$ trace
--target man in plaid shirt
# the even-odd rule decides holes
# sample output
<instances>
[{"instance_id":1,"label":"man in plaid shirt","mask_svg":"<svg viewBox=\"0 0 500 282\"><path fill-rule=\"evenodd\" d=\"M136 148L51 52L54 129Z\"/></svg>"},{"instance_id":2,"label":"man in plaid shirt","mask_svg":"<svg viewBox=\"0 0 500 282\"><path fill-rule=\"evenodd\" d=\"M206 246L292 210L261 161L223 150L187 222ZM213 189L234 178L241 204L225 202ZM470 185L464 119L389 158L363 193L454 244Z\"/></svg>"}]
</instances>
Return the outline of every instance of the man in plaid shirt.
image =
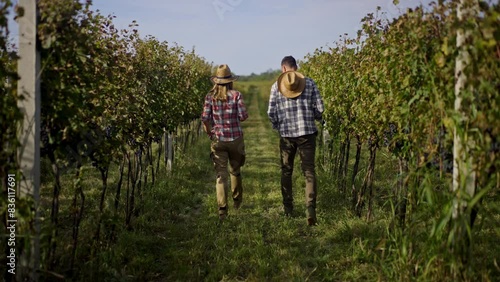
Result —
<instances>
[{"instance_id":1,"label":"man in plaid shirt","mask_svg":"<svg viewBox=\"0 0 500 282\"><path fill-rule=\"evenodd\" d=\"M201 119L203 123L203 128L212 141L211 146L211 155L217 175L216 184L217 199L219 219L223 220L227 215L228 208L227 204L228 172L228 161L229 163L229 172L231 180L231 188L234 208L238 209L242 203L243 195L242 179L240 169L245 164L245 148L242 129L240 123L248 118L246 108L241 93L233 89L233 82L238 78L231 73L228 65L220 65L217 70L216 75L211 78L214 84L213 89L206 95Z\"/></svg>"},{"instance_id":2,"label":"man in plaid shirt","mask_svg":"<svg viewBox=\"0 0 500 282\"><path fill-rule=\"evenodd\" d=\"M307 219L308 225L317 225L316 207L317 188L315 170L315 160L316 138L318 131L315 122L322 120L322 114L324 110L323 102L318 89L314 81L298 72L296 61L292 56L287 56L281 61L282 73L276 83L272 86L269 100L268 115L274 129L278 130L280 137L281 175L281 189L285 215L290 216L293 210L292 176L295 156L298 150L301 161L301 166L306 182L306 197Z\"/></svg>"}]
</instances>

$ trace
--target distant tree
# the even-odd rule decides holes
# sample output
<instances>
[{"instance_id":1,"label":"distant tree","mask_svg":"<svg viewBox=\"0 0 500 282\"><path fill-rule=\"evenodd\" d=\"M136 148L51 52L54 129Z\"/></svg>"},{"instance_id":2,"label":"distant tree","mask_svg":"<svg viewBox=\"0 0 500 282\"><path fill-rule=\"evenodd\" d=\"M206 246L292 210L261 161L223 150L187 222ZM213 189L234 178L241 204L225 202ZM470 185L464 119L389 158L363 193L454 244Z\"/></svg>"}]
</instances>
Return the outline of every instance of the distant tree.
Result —
<instances>
[{"instance_id":1,"label":"distant tree","mask_svg":"<svg viewBox=\"0 0 500 282\"><path fill-rule=\"evenodd\" d=\"M276 70L270 69L268 69L268 70L259 74L253 73L253 71L250 75L246 76L241 76L239 80L242 81L262 81L273 80L277 78L281 72L281 70L277 69Z\"/></svg>"}]
</instances>

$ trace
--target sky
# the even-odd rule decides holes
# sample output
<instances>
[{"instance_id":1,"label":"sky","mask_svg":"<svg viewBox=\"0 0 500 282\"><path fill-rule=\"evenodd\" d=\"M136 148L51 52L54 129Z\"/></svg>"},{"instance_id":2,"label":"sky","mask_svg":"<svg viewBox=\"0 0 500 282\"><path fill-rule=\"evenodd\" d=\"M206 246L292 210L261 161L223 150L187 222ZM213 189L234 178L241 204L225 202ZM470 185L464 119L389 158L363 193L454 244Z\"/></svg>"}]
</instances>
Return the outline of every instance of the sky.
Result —
<instances>
[{"instance_id":1,"label":"sky","mask_svg":"<svg viewBox=\"0 0 500 282\"><path fill-rule=\"evenodd\" d=\"M416 7L419 3L428 4L430 0L401 0L397 8L391 0L185 0L93 0L93 7L104 15L112 14L116 16L114 22L118 27L125 28L135 19L138 23L141 36L152 35L161 41L175 42L187 49L195 48L196 53L215 65L228 64L234 74L241 75L257 74L271 69L279 69L281 60L284 56L291 55L299 60L309 53L313 53L316 48L330 46L344 33L354 36L361 25L360 21L366 14L375 12L378 5L392 18L408 7Z\"/></svg>"},{"instance_id":2,"label":"sky","mask_svg":"<svg viewBox=\"0 0 500 282\"><path fill-rule=\"evenodd\" d=\"M138 29L141 36L152 35L161 41L174 42L189 50L194 48L197 54L215 65L228 64L234 74L241 75L248 75L252 73L261 73L271 69L279 69L281 60L284 56L291 55L300 60L309 53L313 53L316 48L331 46L344 33L354 36L361 25L360 21L366 14L375 12L378 5L391 18L396 16L408 7L414 7L421 3L425 5L431 0L401 0L397 8L391 0L184 0L93 0L93 9L98 10L104 15L115 15L114 24L120 28L126 28L134 19L139 25Z\"/></svg>"}]
</instances>

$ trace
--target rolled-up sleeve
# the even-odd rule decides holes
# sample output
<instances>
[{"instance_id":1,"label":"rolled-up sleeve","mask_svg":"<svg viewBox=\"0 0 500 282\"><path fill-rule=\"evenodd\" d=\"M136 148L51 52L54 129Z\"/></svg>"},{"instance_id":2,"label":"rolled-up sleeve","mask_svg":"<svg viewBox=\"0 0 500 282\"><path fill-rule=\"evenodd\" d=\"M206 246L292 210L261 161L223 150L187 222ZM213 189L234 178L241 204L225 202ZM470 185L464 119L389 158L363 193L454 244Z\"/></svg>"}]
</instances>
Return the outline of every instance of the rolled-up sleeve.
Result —
<instances>
[{"instance_id":1,"label":"rolled-up sleeve","mask_svg":"<svg viewBox=\"0 0 500 282\"><path fill-rule=\"evenodd\" d=\"M245 121L248 117L248 113L246 109L245 103L244 102L243 97L241 93L239 93L238 98L238 116L240 121Z\"/></svg>"},{"instance_id":2,"label":"rolled-up sleeve","mask_svg":"<svg viewBox=\"0 0 500 282\"><path fill-rule=\"evenodd\" d=\"M268 109L267 113L269 118L272 125L272 128L278 130L279 126L278 127L279 123L277 115L276 100L278 93L277 83L275 83L271 88Z\"/></svg>"},{"instance_id":3,"label":"rolled-up sleeve","mask_svg":"<svg viewBox=\"0 0 500 282\"><path fill-rule=\"evenodd\" d=\"M210 95L206 95L204 104L203 111L201 116L201 120L204 121L211 121L212 119L213 114L212 111L211 102L212 100Z\"/></svg>"}]
</instances>

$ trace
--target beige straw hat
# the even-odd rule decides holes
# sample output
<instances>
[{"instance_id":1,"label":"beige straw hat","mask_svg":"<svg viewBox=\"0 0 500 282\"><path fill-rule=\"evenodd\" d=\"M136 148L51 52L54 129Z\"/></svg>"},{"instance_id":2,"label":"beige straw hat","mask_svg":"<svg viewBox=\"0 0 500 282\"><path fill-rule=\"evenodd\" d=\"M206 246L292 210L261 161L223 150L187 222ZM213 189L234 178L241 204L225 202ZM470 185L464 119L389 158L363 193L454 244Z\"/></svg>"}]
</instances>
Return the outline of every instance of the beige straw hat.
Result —
<instances>
[{"instance_id":1,"label":"beige straw hat","mask_svg":"<svg viewBox=\"0 0 500 282\"><path fill-rule=\"evenodd\" d=\"M234 81L238 79L238 76L236 76L232 75L231 71L227 64L222 64L221 66L220 64L216 71L216 75L211 77L212 82L216 84L226 84Z\"/></svg>"},{"instance_id":2,"label":"beige straw hat","mask_svg":"<svg viewBox=\"0 0 500 282\"><path fill-rule=\"evenodd\" d=\"M306 82L304 75L298 72L294 71L288 71L281 74L277 80L279 92L283 94L286 98L294 98L299 96L304 91Z\"/></svg>"}]
</instances>

